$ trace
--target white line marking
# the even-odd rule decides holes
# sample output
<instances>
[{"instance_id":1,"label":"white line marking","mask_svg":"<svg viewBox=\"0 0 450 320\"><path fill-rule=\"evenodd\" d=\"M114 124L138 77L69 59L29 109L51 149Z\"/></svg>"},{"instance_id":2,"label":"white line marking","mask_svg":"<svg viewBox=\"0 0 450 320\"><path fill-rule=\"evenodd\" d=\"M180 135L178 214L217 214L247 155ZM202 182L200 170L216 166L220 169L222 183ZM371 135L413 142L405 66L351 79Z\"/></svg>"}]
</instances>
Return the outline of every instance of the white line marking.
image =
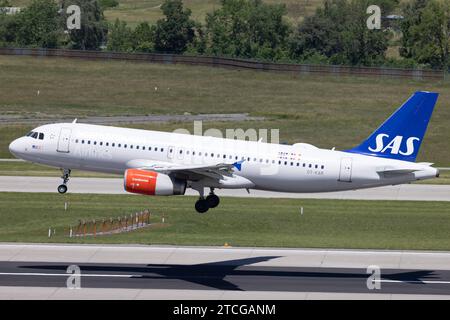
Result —
<instances>
[{"instance_id":1,"label":"white line marking","mask_svg":"<svg viewBox=\"0 0 450 320\"><path fill-rule=\"evenodd\" d=\"M428 280L420 281L396 280L385 280L381 279L383 280L374 280L374 282L378 282L395 283L406 283L423 284L450 284L450 281L434 281Z\"/></svg>"},{"instance_id":2,"label":"white line marking","mask_svg":"<svg viewBox=\"0 0 450 320\"><path fill-rule=\"evenodd\" d=\"M0 276L4 275L15 276L60 276L67 277L71 276L92 277L110 277L125 278L138 277L142 277L142 275L135 275L107 274L75 274L69 273L71 274L65 273L66 274L50 273L10 273L2 272L1 271Z\"/></svg>"}]
</instances>

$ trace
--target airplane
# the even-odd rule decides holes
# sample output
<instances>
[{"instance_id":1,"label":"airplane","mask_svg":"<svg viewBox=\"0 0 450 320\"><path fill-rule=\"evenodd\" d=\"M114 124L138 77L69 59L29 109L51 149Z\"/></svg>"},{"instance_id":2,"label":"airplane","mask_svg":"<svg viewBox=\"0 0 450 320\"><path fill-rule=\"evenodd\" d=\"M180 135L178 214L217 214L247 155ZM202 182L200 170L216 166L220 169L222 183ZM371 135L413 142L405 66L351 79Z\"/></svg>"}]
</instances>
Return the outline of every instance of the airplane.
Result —
<instances>
[{"instance_id":1,"label":"airplane","mask_svg":"<svg viewBox=\"0 0 450 320\"><path fill-rule=\"evenodd\" d=\"M401 184L438 177L440 171L427 162L415 163L416 158L438 97L438 93L420 91L415 93L360 145L348 150L322 149L306 143L297 143L289 145L175 133L76 123L76 119L71 123L48 124L37 127L26 135L11 142L9 149L14 156L32 162L60 168L63 182L57 189L62 194L66 192L71 170L75 169L107 173L122 174L124 178L124 187L127 192L152 196L183 195L188 187L200 193L195 205L196 212L203 213L219 205L220 199L215 193L215 189L250 189L284 192L302 193L342 191ZM209 194L205 196L205 190L209 187Z\"/></svg>"}]
</instances>

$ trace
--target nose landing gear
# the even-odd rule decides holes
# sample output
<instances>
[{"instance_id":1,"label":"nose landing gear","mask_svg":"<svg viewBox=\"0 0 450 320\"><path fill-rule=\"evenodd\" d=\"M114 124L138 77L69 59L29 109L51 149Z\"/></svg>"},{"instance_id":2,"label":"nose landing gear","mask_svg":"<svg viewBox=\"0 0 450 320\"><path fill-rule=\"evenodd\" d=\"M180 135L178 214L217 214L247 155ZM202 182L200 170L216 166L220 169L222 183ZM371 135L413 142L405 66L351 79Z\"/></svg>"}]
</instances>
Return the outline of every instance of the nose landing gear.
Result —
<instances>
[{"instance_id":1,"label":"nose landing gear","mask_svg":"<svg viewBox=\"0 0 450 320\"><path fill-rule=\"evenodd\" d=\"M60 194L62 194L66 193L68 189L67 184L68 180L69 181L71 170L69 169L60 169L62 170L62 174L61 178L63 179L63 184L59 185L57 189Z\"/></svg>"}]
</instances>

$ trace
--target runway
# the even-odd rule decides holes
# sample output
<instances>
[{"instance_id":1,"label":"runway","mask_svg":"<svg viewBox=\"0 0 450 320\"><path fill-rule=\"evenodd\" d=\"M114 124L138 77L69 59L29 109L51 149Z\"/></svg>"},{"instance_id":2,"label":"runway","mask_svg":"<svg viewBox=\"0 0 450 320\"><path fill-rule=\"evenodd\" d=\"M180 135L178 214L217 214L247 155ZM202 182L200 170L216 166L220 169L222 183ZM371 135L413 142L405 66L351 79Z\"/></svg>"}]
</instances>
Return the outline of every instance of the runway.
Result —
<instances>
[{"instance_id":1,"label":"runway","mask_svg":"<svg viewBox=\"0 0 450 320\"><path fill-rule=\"evenodd\" d=\"M276 249L246 248L198 247L65 245L2 244L0 248L0 299L71 299L75 298L94 299L122 298L127 299L327 299L420 299L427 298L450 299L450 252L374 251L350 250ZM80 268L80 290L67 289L68 276L67 270L71 264ZM372 274L368 267L379 266L380 276L368 279ZM380 284L380 288L368 287L368 282Z\"/></svg>"},{"instance_id":2,"label":"runway","mask_svg":"<svg viewBox=\"0 0 450 320\"><path fill-rule=\"evenodd\" d=\"M324 199L341 199L364 200L401 200L424 201L450 201L450 185L405 184L407 185L402 185L341 192L296 194L298 193L284 193L250 190L250 195L244 190L216 190L218 195L222 196L237 197L270 198ZM0 192L48 192L55 193L57 186L61 183L61 179L57 177L36 177L14 176L0 176ZM123 180L119 178L71 178L68 185L70 193L122 194L126 193L123 188ZM198 196L198 193L188 188L185 195L191 195Z\"/></svg>"}]
</instances>

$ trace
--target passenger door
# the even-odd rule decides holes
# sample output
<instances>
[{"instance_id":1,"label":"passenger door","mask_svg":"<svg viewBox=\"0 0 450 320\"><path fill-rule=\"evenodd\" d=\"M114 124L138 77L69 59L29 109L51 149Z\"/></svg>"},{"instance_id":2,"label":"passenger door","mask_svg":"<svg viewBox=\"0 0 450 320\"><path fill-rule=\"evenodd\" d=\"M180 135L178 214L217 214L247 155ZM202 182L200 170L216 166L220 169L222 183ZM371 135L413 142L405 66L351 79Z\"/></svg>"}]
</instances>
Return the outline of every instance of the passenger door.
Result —
<instances>
[{"instance_id":1,"label":"passenger door","mask_svg":"<svg viewBox=\"0 0 450 320\"><path fill-rule=\"evenodd\" d=\"M69 153L69 149L71 133L71 129L69 128L61 128L58 142L57 147L57 152L68 153Z\"/></svg>"},{"instance_id":2,"label":"passenger door","mask_svg":"<svg viewBox=\"0 0 450 320\"><path fill-rule=\"evenodd\" d=\"M352 158L342 158L341 161L340 168L339 181L344 182L351 182L352 176Z\"/></svg>"}]
</instances>

